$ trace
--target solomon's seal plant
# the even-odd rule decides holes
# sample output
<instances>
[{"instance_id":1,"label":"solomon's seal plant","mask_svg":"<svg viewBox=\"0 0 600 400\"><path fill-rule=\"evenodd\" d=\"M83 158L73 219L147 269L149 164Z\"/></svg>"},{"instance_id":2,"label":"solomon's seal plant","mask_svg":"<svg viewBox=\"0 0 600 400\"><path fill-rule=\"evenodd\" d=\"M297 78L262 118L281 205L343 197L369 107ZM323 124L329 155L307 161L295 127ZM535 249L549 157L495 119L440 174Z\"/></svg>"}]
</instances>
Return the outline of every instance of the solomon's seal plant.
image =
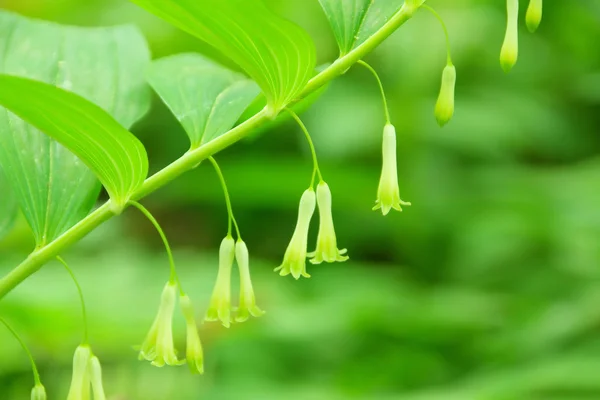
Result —
<instances>
[{"instance_id":1,"label":"solomon's seal plant","mask_svg":"<svg viewBox=\"0 0 600 400\"><path fill-rule=\"evenodd\" d=\"M158 300L159 308L145 338L140 338L139 358L156 366L188 364L192 373L204 373L204 355L192 301L183 288L166 235L153 215L139 202L186 172L210 162L220 178L228 214L228 229L220 247L216 280L205 318L227 327L265 314L259 307L251 278L249 249L242 239L223 173L213 156L273 121L291 117L302 130L310 148L313 162L310 184L301 195L296 225L280 265L274 269L282 275L308 278L307 261L316 264L348 261L347 250L340 248L334 224L334 196L319 167L315 146L307 129L297 113L315 99L322 88L357 64L371 71L381 92L385 117L382 121L382 167L375 208L384 214L411 205L400 197L396 146L402 145L402 129L397 133L388 109L384 86L375 69L362 59L423 8L440 20L446 40L447 54L434 114L440 126L449 123L455 112L456 68L450 56L450 36L440 15L422 0L319 0L339 47L339 59L316 72L316 49L310 37L302 28L274 14L259 0L130 0L137 5L212 46L238 66L243 73L234 72L199 54L182 54L151 61L145 39L134 27L78 28L30 20L17 15L0 11L0 33L21 25L18 40L9 41L11 35L0 35L4 55L0 69L0 167L3 197L0 213L1 221L12 221L20 208L33 233L36 245L28 257L0 280L0 300L51 260L58 260L70 274L77 287L82 307L84 335L74 354L69 400L105 398L100 361L89 344L87 318L82 290L73 272L59 255L102 224L134 206L154 225L164 244L170 267L170 275ZM148 83L179 121L191 141L188 152L150 177L145 146L128 129L149 110ZM515 66L518 54L518 0L506 0L507 26L500 54L501 67L507 72ZM5 319L0 320L18 340L31 360L34 378L31 399L46 400L46 393L29 348ZM186 350L184 360L175 348L180 333L172 328L178 304L185 321ZM531 0L526 13L526 24L531 32L537 29L542 17L542 0ZM237 306L232 308L231 280L234 263L239 268L240 288ZM316 243L309 245L309 227L318 207L319 225ZM102 185L110 197L107 202L93 209ZM119 69L110 62L115 53L121 58ZM6 234L11 224L0 224L0 236ZM23 53L20 41L27 44L28 51ZM66 41L70 51L62 51Z\"/></svg>"}]
</instances>

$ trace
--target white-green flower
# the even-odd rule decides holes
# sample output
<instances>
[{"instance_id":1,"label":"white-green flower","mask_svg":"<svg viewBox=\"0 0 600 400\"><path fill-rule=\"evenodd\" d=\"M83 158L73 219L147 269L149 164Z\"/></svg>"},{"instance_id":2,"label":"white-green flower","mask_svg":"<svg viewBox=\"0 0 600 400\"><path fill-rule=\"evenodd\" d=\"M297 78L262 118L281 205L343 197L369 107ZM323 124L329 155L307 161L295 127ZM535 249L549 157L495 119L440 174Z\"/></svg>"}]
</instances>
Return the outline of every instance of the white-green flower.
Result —
<instances>
[{"instance_id":1,"label":"white-green flower","mask_svg":"<svg viewBox=\"0 0 600 400\"><path fill-rule=\"evenodd\" d=\"M217 278L205 319L207 321L215 321L220 320L223 325L228 328L231 322L231 273L235 255L235 240L229 235L221 242L219 253L219 266Z\"/></svg>"},{"instance_id":2,"label":"white-green flower","mask_svg":"<svg viewBox=\"0 0 600 400\"><path fill-rule=\"evenodd\" d=\"M94 400L106 400L106 398L103 387L102 378L102 373L101 366L99 360L96 356L92 356L90 360L90 367L91 383Z\"/></svg>"},{"instance_id":3,"label":"white-green flower","mask_svg":"<svg viewBox=\"0 0 600 400\"><path fill-rule=\"evenodd\" d=\"M235 250L235 257L240 274L240 291L239 306L237 309L235 320L238 322L246 321L250 316L257 317L263 316L265 312L256 305L256 301L250 274L249 263L249 253L246 244L240 239L237 240Z\"/></svg>"},{"instance_id":4,"label":"white-green flower","mask_svg":"<svg viewBox=\"0 0 600 400\"><path fill-rule=\"evenodd\" d=\"M177 352L174 347L173 341L172 324L173 315L176 302L177 292L177 284L168 282L165 286L161 295L161 300L156 317L141 347L139 355L139 359L145 359L152 362L152 365L159 367L166 365L181 365L185 361L180 361L177 357Z\"/></svg>"},{"instance_id":5,"label":"white-green flower","mask_svg":"<svg viewBox=\"0 0 600 400\"><path fill-rule=\"evenodd\" d=\"M454 65L448 65L443 69L441 87L435 108L435 116L437 121L440 126L443 126L450 121L454 113L455 94L456 72Z\"/></svg>"},{"instance_id":6,"label":"white-green flower","mask_svg":"<svg viewBox=\"0 0 600 400\"><path fill-rule=\"evenodd\" d=\"M376 204L373 208L373 210L381 209L383 215L387 215L392 208L399 211L403 211L401 205L410 206L411 202L405 202L400 199L397 170L396 149L396 134L394 126L390 124L386 124L384 128L382 152L383 160L382 171L378 189Z\"/></svg>"},{"instance_id":7,"label":"white-green flower","mask_svg":"<svg viewBox=\"0 0 600 400\"><path fill-rule=\"evenodd\" d=\"M67 400L88 400L90 397L90 362L92 355L90 347L86 345L81 345L76 348L73 360L73 368L71 384L69 390Z\"/></svg>"},{"instance_id":8,"label":"white-green flower","mask_svg":"<svg viewBox=\"0 0 600 400\"><path fill-rule=\"evenodd\" d=\"M31 400L47 400L47 398L45 388L41 383L37 383L32 390L31 395Z\"/></svg>"},{"instance_id":9,"label":"white-green flower","mask_svg":"<svg viewBox=\"0 0 600 400\"><path fill-rule=\"evenodd\" d=\"M329 263L346 261L348 257L343 255L347 253L346 249L338 250L337 243L332 214L332 196L328 185L323 180L317 185L316 198L318 206L320 222L319 227L316 250L306 256L311 257L310 262L313 264L319 264L324 261Z\"/></svg>"},{"instance_id":10,"label":"white-green flower","mask_svg":"<svg viewBox=\"0 0 600 400\"><path fill-rule=\"evenodd\" d=\"M313 189L309 188L302 195L299 208L299 213L296 227L291 240L286 250L282 264L274 270L279 271L281 276L285 276L291 273L294 278L299 279L301 275L307 278L311 276L306 272L306 266L307 244L310 221L315 210L316 204L316 196Z\"/></svg>"},{"instance_id":11,"label":"white-green flower","mask_svg":"<svg viewBox=\"0 0 600 400\"><path fill-rule=\"evenodd\" d=\"M509 72L513 68L517 61L518 57L518 0L507 0L507 24L505 36L500 55L500 62L502 67L505 72Z\"/></svg>"},{"instance_id":12,"label":"white-green flower","mask_svg":"<svg viewBox=\"0 0 600 400\"><path fill-rule=\"evenodd\" d=\"M535 32L539 26L542 18L542 14L543 0L530 0L526 15L526 24L530 32Z\"/></svg>"},{"instance_id":13,"label":"white-green flower","mask_svg":"<svg viewBox=\"0 0 600 400\"><path fill-rule=\"evenodd\" d=\"M191 372L195 374L204 374L204 363L203 350L197 328L193 306L190 298L186 295L182 295L180 298L180 306L186 322L186 359Z\"/></svg>"}]
</instances>

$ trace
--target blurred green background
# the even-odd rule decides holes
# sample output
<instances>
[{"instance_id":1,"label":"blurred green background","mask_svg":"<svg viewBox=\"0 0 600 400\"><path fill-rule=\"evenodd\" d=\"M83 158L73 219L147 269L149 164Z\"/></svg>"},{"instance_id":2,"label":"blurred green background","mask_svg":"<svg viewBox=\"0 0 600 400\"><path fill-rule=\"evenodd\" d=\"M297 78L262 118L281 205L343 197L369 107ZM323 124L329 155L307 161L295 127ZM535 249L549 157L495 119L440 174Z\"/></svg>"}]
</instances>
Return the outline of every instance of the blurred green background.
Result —
<instances>
[{"instance_id":1,"label":"blurred green background","mask_svg":"<svg viewBox=\"0 0 600 400\"><path fill-rule=\"evenodd\" d=\"M236 145L218 156L229 185L236 214L251 253L255 291L266 316L225 329L216 324L204 324L201 331L207 363L204 377L191 376L185 367L159 369L138 361L132 346L141 342L154 316L168 265L161 242L151 225L134 210L110 221L64 255L79 276L89 306L92 347L103 363L106 390L112 400L262 399L565 400L600 399L600 45L600 1L546 1L543 21L536 35L526 32L522 5L519 64L506 76L497 60L505 28L504 2L495 0L429 0L448 23L458 75L455 117L445 129L438 128L432 114L445 57L443 33L434 17L422 11L366 59L378 70L388 93L393 122L397 126L401 196L414 205L384 218L371 210L378 186L383 118L379 94L371 74L357 66L336 81L303 118L314 138L324 174L334 194L334 212L339 244L348 248L351 260L342 264L309 266L312 279L297 281L271 272L279 264L294 227L299 197L310 180L311 166L307 147L298 128L290 121ZM216 275L216 249L226 230L226 213L219 182L208 164L201 166L145 200L171 239L180 272L200 314L205 310ZM81 336L80 308L73 283L57 263L51 263L2 300L0 311L32 348L51 398L65 398L70 380L72 354ZM0 7L29 16L70 24L90 26L135 23L145 32L155 58L185 51L200 51L232 65L204 45L124 0L0 0ZM153 110L133 130L148 148L153 172L166 165L187 150L187 137L170 112L155 96ZM273 9L307 29L316 42L320 63L334 60L338 49L317 0L268 0ZM26 399L32 385L30 367L19 345L0 328L0 399ZM0 273L5 274L25 257L33 245L24 220L0 245ZM177 321L177 348L184 349L183 321Z\"/></svg>"}]
</instances>

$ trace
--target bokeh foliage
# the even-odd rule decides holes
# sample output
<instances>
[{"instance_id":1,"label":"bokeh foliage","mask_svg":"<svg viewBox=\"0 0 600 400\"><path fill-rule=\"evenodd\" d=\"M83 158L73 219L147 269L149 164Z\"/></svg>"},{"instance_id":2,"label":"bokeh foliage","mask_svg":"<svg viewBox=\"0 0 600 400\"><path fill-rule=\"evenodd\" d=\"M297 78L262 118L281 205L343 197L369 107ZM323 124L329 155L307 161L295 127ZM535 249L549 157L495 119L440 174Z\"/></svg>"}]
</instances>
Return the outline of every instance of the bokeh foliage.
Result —
<instances>
[{"instance_id":1,"label":"bokeh foliage","mask_svg":"<svg viewBox=\"0 0 600 400\"><path fill-rule=\"evenodd\" d=\"M377 88L368 72L358 67L334 82L318 102L302 115L315 141L325 176L334 194L334 211L340 246L348 247L351 260L344 264L311 267L312 279L294 283L271 272L280 260L292 230L299 196L309 182L311 167L306 145L296 126L286 122L217 156L227 177L237 216L252 255L257 297L267 313L263 318L225 330L216 325L205 325L202 332L207 360L205 377L191 377L182 369L157 369L138 362L131 346L140 343L154 312L167 271L167 259L151 226L132 210L101 228L65 256L81 278L90 308L93 347L104 363L107 391L116 399L288 399L579 400L600 398L600 185L600 46L600 4L594 1L546 2L542 24L534 36L521 24L519 63L508 76L500 70L498 55L504 31L504 4L493 0L430 1L448 23L458 75L455 119L439 130L432 115L445 57L443 35L436 21L426 13L419 13L367 59L381 74L389 96L392 117L398 131L400 184L403 195L413 206L385 218L371 210L378 182L380 141L383 118ZM146 203L164 223L191 296L206 307L216 272L216 248L225 231L226 214L218 181L210 167L203 165L150 197ZM1 302L0 311L23 334L37 356L49 392L60 398L67 390L72 352L80 336L79 306L74 288L60 265L50 264ZM214 51L123 0L4 0L1 6L28 15L66 23L89 26L133 22L142 28L156 57L196 50L223 61ZM151 115L132 129L148 148L152 171L166 165L188 148L187 136L157 97ZM317 44L320 63L337 57L337 45L316 0L268 0L270 7L308 29ZM0 399L26 398L32 380L26 358L5 331L0 332ZM12 235L0 244L0 272L5 273L23 258L32 242L22 220Z\"/></svg>"}]
</instances>

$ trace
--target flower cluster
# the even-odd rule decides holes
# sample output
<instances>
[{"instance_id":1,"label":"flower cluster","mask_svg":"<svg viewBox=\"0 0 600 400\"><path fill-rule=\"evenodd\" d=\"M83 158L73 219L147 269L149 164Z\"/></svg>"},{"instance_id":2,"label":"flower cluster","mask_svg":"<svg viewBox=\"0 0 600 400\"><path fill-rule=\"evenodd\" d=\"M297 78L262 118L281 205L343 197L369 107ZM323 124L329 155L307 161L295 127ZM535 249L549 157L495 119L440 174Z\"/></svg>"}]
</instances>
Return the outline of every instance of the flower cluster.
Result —
<instances>
[{"instance_id":1,"label":"flower cluster","mask_svg":"<svg viewBox=\"0 0 600 400\"><path fill-rule=\"evenodd\" d=\"M275 269L282 277L290 274L296 279L303 277L310 277L306 270L306 258L309 257L312 264L319 264L324 261L330 263L347 261L346 249L338 249L332 214L332 196L327 182L321 181L317 186L316 194L312 188L307 189L301 197L297 223L290 242L286 250L282 264ZM313 252L307 253L309 225L317 205L319 209L320 221L316 248Z\"/></svg>"},{"instance_id":2,"label":"flower cluster","mask_svg":"<svg viewBox=\"0 0 600 400\"><path fill-rule=\"evenodd\" d=\"M77 347L73 360L73 368L71 384L68 393L67 400L89 400L91 391L95 400L105 400L106 398L103 387L101 366L98 358L92 352L90 347L84 344ZM34 398L32 392L32 399Z\"/></svg>"},{"instance_id":3,"label":"flower cluster","mask_svg":"<svg viewBox=\"0 0 600 400\"><path fill-rule=\"evenodd\" d=\"M170 280L165 286L162 293L158 312L150 329L139 351L139 359L150 361L153 366L162 367L166 365L179 366L187 362L193 372L202 374L204 370L203 365L203 352L198 332L191 300L187 295L181 292L179 300L180 306L186 322L187 341L186 360L178 360L178 353L174 346L172 325L174 312L177 300L178 284Z\"/></svg>"}]
</instances>

